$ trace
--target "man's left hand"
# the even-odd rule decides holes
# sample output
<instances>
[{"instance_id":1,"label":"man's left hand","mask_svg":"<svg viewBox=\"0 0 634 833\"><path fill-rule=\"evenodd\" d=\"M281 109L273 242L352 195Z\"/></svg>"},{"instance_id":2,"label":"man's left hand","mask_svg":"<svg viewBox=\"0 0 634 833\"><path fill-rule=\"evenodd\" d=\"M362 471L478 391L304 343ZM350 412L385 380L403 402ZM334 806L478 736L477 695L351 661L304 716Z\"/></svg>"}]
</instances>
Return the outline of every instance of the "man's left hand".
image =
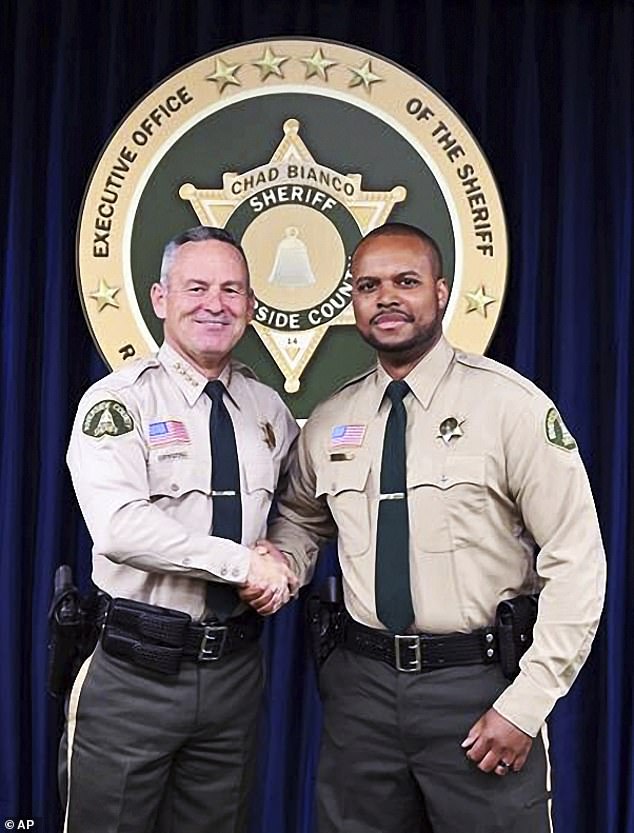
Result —
<instances>
[{"instance_id":1,"label":"man's left hand","mask_svg":"<svg viewBox=\"0 0 634 833\"><path fill-rule=\"evenodd\" d=\"M491 708L472 726L462 745L468 758L478 765L479 770L489 773L494 771L496 775L503 776L510 772L518 772L522 769L532 745L533 739Z\"/></svg>"}]
</instances>

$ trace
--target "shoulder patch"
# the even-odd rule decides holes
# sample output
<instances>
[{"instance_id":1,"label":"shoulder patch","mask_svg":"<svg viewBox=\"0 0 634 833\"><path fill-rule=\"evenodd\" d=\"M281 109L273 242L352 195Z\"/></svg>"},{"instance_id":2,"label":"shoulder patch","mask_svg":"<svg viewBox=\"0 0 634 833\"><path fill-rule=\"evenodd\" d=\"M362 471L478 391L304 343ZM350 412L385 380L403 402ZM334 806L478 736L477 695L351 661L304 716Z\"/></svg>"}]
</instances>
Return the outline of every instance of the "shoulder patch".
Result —
<instances>
[{"instance_id":1,"label":"shoulder patch","mask_svg":"<svg viewBox=\"0 0 634 833\"><path fill-rule=\"evenodd\" d=\"M99 439L104 436L116 437L131 432L134 425L132 418L124 405L114 400L103 400L94 405L85 416L82 425L83 434Z\"/></svg>"},{"instance_id":2,"label":"shoulder patch","mask_svg":"<svg viewBox=\"0 0 634 833\"><path fill-rule=\"evenodd\" d=\"M577 449L577 443L567 429L563 421L556 408L552 407L548 411L545 418L545 432L547 441L551 444L567 451L572 451Z\"/></svg>"}]
</instances>

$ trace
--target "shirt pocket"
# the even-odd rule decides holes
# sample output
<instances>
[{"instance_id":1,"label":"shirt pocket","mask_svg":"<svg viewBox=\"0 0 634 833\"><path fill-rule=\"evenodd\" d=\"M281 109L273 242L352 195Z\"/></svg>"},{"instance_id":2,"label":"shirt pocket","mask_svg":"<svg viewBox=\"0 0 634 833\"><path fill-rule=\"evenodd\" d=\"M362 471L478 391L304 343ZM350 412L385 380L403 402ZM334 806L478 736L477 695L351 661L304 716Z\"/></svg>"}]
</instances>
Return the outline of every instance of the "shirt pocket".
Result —
<instances>
[{"instance_id":1,"label":"shirt pocket","mask_svg":"<svg viewBox=\"0 0 634 833\"><path fill-rule=\"evenodd\" d=\"M275 470L272 458L269 454L268 456L256 456L252 457L241 466L241 479L243 491L252 496L262 500L267 500L270 505L276 484Z\"/></svg>"},{"instance_id":2,"label":"shirt pocket","mask_svg":"<svg viewBox=\"0 0 634 833\"><path fill-rule=\"evenodd\" d=\"M259 538L266 537L266 527L273 500L276 483L276 475L273 462L270 453L266 456L252 455L241 464L242 513L243 521L243 534L245 542L251 542Z\"/></svg>"},{"instance_id":3,"label":"shirt pocket","mask_svg":"<svg viewBox=\"0 0 634 833\"><path fill-rule=\"evenodd\" d=\"M148 465L148 478L150 499L154 501L164 497L173 498L181 498L190 492L198 492L209 495L211 489L210 480L210 472L208 468L200 465L190 459L186 458L166 461L157 461Z\"/></svg>"},{"instance_id":4,"label":"shirt pocket","mask_svg":"<svg viewBox=\"0 0 634 833\"><path fill-rule=\"evenodd\" d=\"M410 522L414 531L416 552L447 552L476 544L483 538L486 522L482 515L487 506L486 461L483 456L448 456L443 462L426 459L418 460L410 473L409 493L410 509Z\"/></svg>"},{"instance_id":5,"label":"shirt pocket","mask_svg":"<svg viewBox=\"0 0 634 833\"><path fill-rule=\"evenodd\" d=\"M370 511L367 488L371 460L356 459L352 461L344 461L324 463L316 472L315 497L325 496L338 530L339 551L342 555L352 557L364 554L368 550L370 541Z\"/></svg>"}]
</instances>

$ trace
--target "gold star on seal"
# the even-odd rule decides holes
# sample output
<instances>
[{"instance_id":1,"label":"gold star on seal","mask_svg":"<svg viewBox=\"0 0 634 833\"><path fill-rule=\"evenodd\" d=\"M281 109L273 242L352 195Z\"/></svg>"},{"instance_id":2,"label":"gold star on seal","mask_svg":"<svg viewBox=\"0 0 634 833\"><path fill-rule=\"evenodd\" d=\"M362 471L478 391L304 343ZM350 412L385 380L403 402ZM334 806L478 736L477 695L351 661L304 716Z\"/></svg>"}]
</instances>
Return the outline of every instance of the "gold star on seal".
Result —
<instances>
[{"instance_id":1,"label":"gold star on seal","mask_svg":"<svg viewBox=\"0 0 634 833\"><path fill-rule=\"evenodd\" d=\"M218 84L220 93L229 85L234 85L241 86L241 82L235 77L235 73L241 68L240 64L233 65L227 64L220 58L216 58L215 71L204 78Z\"/></svg>"},{"instance_id":2,"label":"gold star on seal","mask_svg":"<svg viewBox=\"0 0 634 833\"><path fill-rule=\"evenodd\" d=\"M317 48L312 56L300 59L306 66L306 73L305 78L308 79L316 75L322 80L328 81L327 74L328 69L337 65L337 62L328 60L324 56L321 48Z\"/></svg>"},{"instance_id":3,"label":"gold star on seal","mask_svg":"<svg viewBox=\"0 0 634 833\"><path fill-rule=\"evenodd\" d=\"M348 68L353 76L349 83L349 87L355 87L363 85L366 90L370 90L372 84L384 80L373 72L372 73L371 62L369 58L361 67L357 68L349 66Z\"/></svg>"},{"instance_id":4,"label":"gold star on seal","mask_svg":"<svg viewBox=\"0 0 634 833\"><path fill-rule=\"evenodd\" d=\"M485 318L487 317L487 306L492 303L496 302L496 298L486 295L485 288L482 284L475 292L464 293L468 304L466 312L468 313L476 311Z\"/></svg>"},{"instance_id":5,"label":"gold star on seal","mask_svg":"<svg viewBox=\"0 0 634 833\"><path fill-rule=\"evenodd\" d=\"M95 299L98 304L98 312L100 312L107 306L111 306L115 308L119 308L119 304L115 300L116 294L120 291L120 287L110 287L103 278L99 278L98 286L96 290L88 295L89 297Z\"/></svg>"},{"instance_id":6,"label":"gold star on seal","mask_svg":"<svg viewBox=\"0 0 634 833\"><path fill-rule=\"evenodd\" d=\"M251 62L258 67L261 73L260 80L264 81L271 75L275 75L284 78L283 73L281 68L284 62L288 61L289 57L281 57L274 54L270 47L267 46L262 56L259 60Z\"/></svg>"}]
</instances>

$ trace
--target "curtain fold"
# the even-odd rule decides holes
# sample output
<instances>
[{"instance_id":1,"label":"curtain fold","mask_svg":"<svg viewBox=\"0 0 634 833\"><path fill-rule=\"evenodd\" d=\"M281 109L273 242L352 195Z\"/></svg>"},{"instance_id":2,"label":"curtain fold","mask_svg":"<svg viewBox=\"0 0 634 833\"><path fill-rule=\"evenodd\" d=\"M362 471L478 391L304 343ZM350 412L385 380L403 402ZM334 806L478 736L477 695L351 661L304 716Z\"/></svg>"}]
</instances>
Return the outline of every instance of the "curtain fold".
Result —
<instances>
[{"instance_id":1,"label":"curtain fold","mask_svg":"<svg viewBox=\"0 0 634 833\"><path fill-rule=\"evenodd\" d=\"M569 696L558 705L551 720L557 833L634 833L634 715L632 646L634 642L633 403L632 393L634 228L634 3L628 0L605 3L535 0L426 0L418 3L309 0L270 3L161 0L149 6L113 1L43 3L9 0L0 8L0 431L0 818L37 817L42 831L58 829L55 758L62 717L60 707L46 695L46 616L56 565L71 562L83 587L90 576L90 543L75 501L63 456L81 391L107 371L90 341L75 284L75 230L85 186L101 149L121 119L150 88L179 67L208 52L252 38L298 35L336 39L376 51L399 63L434 87L470 125L497 177L505 204L511 255L508 297L489 355L517 368L552 395L580 446L592 483L609 559L607 607L591 657ZM302 605L296 602L266 625L267 699L251 833L311 833L321 707L305 645ZM316 582L338 567L331 549L318 565Z\"/></svg>"}]
</instances>

